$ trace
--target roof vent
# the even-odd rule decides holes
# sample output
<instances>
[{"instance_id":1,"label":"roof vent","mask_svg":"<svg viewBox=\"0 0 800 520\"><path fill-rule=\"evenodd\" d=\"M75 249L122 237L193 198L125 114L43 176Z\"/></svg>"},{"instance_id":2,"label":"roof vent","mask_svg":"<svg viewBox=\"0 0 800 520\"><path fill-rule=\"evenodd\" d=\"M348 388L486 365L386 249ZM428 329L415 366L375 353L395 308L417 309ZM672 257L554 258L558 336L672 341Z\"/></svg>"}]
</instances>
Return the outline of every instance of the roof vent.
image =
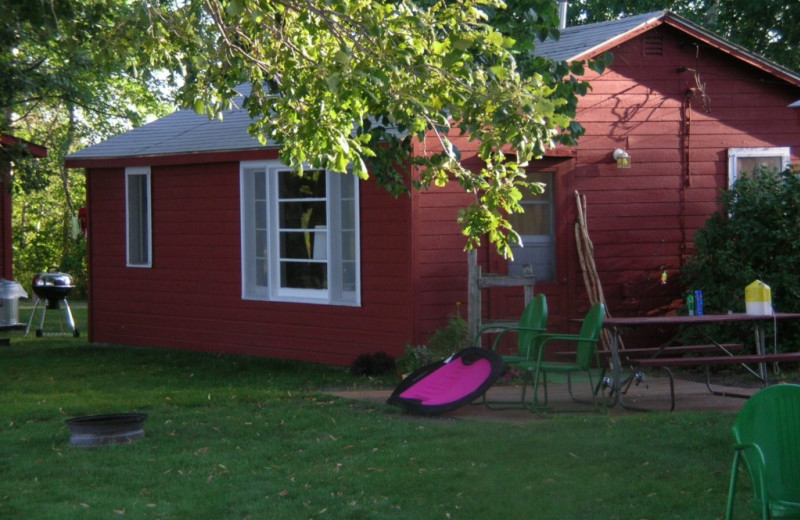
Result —
<instances>
[{"instance_id":1,"label":"roof vent","mask_svg":"<svg viewBox=\"0 0 800 520\"><path fill-rule=\"evenodd\" d=\"M645 35L643 39L643 54L646 56L657 56L662 57L664 54L664 46L663 36L659 34L653 35Z\"/></svg>"}]
</instances>

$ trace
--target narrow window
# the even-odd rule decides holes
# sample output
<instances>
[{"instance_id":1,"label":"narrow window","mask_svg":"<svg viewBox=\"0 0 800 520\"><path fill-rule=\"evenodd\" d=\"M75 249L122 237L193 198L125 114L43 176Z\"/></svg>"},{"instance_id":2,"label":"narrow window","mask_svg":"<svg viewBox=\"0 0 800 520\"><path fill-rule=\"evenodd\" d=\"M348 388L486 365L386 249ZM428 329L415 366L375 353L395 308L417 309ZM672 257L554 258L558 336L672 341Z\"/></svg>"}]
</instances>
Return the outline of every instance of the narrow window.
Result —
<instances>
[{"instance_id":1,"label":"narrow window","mask_svg":"<svg viewBox=\"0 0 800 520\"><path fill-rule=\"evenodd\" d=\"M150 169L146 167L126 168L125 174L126 200L126 243L127 267L152 267L152 249Z\"/></svg>"},{"instance_id":2,"label":"narrow window","mask_svg":"<svg viewBox=\"0 0 800 520\"><path fill-rule=\"evenodd\" d=\"M555 268L556 263L555 252L554 177L553 172L535 172L528 174L528 181L545 183L545 192L540 195L526 195L521 203L525 213L511 215L510 222L522 239L522 244L513 244L512 249L514 260L509 263L509 274L516 275L523 274L525 267L529 266L538 281L553 281L556 275Z\"/></svg>"},{"instance_id":3,"label":"narrow window","mask_svg":"<svg viewBox=\"0 0 800 520\"><path fill-rule=\"evenodd\" d=\"M790 147L760 147L758 148L732 148L728 150L728 155L729 163L728 167L729 175L729 187L733 185L739 177L745 176L749 173L762 169L782 171L789 167L790 161Z\"/></svg>"}]
</instances>

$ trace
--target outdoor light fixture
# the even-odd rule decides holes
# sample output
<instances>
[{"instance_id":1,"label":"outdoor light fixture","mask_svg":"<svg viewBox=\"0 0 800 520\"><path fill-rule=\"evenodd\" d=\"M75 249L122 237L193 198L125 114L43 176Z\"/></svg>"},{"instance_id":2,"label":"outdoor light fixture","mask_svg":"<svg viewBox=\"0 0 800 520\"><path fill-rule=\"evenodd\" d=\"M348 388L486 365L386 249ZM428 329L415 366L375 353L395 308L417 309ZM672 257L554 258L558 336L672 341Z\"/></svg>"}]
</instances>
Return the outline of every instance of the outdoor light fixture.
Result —
<instances>
[{"instance_id":1,"label":"outdoor light fixture","mask_svg":"<svg viewBox=\"0 0 800 520\"><path fill-rule=\"evenodd\" d=\"M797 121L799 126L800 124L800 100L798 100L789 105L788 106L788 107L796 110L797 116Z\"/></svg>"},{"instance_id":2,"label":"outdoor light fixture","mask_svg":"<svg viewBox=\"0 0 800 520\"><path fill-rule=\"evenodd\" d=\"M613 157L616 162L617 168L631 168L631 157L624 149L618 148L613 153Z\"/></svg>"}]
</instances>

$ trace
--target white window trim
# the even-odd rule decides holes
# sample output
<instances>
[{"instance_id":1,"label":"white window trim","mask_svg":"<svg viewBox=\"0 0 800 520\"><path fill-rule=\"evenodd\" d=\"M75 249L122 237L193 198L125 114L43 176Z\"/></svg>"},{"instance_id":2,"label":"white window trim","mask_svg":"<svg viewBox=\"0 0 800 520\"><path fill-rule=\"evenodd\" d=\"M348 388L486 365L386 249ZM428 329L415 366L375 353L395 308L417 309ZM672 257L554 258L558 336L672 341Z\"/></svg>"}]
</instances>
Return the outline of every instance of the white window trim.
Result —
<instances>
[{"instance_id":1,"label":"white window trim","mask_svg":"<svg viewBox=\"0 0 800 520\"><path fill-rule=\"evenodd\" d=\"M744 157L774 157L779 156L783 158L783 169L790 167L791 157L791 152L789 147L752 147L748 148L728 148L728 164L729 188L731 188L739 177L739 173L737 167L737 159Z\"/></svg>"},{"instance_id":2,"label":"white window trim","mask_svg":"<svg viewBox=\"0 0 800 520\"><path fill-rule=\"evenodd\" d=\"M149 167L129 167L125 169L125 212L126 226L125 230L126 242L126 266L134 268L152 268L152 203L151 180L151 172ZM129 201L129 176L142 176L143 174L146 179L147 221L145 230L147 237L147 262L135 263L131 262L131 229Z\"/></svg>"},{"instance_id":3,"label":"white window trim","mask_svg":"<svg viewBox=\"0 0 800 520\"><path fill-rule=\"evenodd\" d=\"M341 199L336 194L341 174L326 172L326 193L327 223L326 258L328 258L328 287L324 289L281 288L279 283L274 282L280 278L280 269L277 252L280 251L278 230L274 223L278 222L278 209L275 203L277 190L277 175L267 175L267 204L266 217L267 239L267 283L265 287L256 285L256 267L254 235L255 231L255 194L250 185L251 177L254 171L275 172L289 168L278 160L240 162L241 253L241 266L242 296L243 300L273 301L343 306L361 306L361 291L360 224L359 183L355 181L353 198L356 228L355 239L355 289L348 292L353 298L339 298L338 295L343 292L334 288L335 284L340 284L341 280L334 278L341 276L333 271L341 262L335 258L338 253L340 259L342 254L334 250L335 240L330 239L333 233L341 232L341 216L336 208Z\"/></svg>"}]
</instances>

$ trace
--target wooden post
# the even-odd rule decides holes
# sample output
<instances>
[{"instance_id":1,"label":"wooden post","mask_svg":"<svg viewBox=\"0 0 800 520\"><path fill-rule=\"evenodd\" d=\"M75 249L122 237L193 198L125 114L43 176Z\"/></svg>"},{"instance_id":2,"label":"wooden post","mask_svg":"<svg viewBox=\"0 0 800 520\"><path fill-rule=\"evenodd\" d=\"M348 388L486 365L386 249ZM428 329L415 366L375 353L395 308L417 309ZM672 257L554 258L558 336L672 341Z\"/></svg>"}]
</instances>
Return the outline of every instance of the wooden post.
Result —
<instances>
[{"instance_id":1,"label":"wooden post","mask_svg":"<svg viewBox=\"0 0 800 520\"><path fill-rule=\"evenodd\" d=\"M475 338L480 328L482 307L481 295L481 291L479 287L480 269L477 262L477 251L474 249L468 251L468 322L470 338Z\"/></svg>"},{"instance_id":2,"label":"wooden post","mask_svg":"<svg viewBox=\"0 0 800 520\"><path fill-rule=\"evenodd\" d=\"M523 285L524 297L524 304L526 308L533 298L534 294L534 290L535 278L533 275L533 266L530 264L525 264L522 269L522 276L525 278L530 278L532 283Z\"/></svg>"},{"instance_id":3,"label":"wooden post","mask_svg":"<svg viewBox=\"0 0 800 520\"><path fill-rule=\"evenodd\" d=\"M506 276L490 274L483 275L477 261L477 253L474 249L468 253L468 322L470 337L475 338L483 325L482 314L482 290L498 287L523 287L524 293L524 303L525 307L532 300L534 292L535 278L532 274L532 266L526 265L523 269L523 274Z\"/></svg>"}]
</instances>

